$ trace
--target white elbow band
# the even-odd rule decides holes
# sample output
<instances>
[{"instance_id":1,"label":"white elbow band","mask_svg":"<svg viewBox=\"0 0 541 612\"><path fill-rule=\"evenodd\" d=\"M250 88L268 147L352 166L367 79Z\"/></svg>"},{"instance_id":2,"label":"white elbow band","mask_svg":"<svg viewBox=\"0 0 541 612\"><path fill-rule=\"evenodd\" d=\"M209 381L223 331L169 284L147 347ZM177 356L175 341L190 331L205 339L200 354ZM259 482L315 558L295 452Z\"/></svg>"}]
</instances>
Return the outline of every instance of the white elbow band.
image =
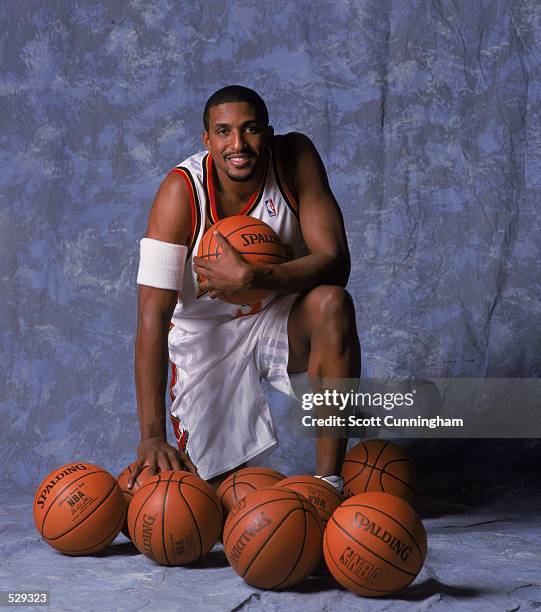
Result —
<instances>
[{"instance_id":1,"label":"white elbow band","mask_svg":"<svg viewBox=\"0 0 541 612\"><path fill-rule=\"evenodd\" d=\"M140 242L140 259L137 280L138 284L159 288L179 291L182 287L185 266L188 250L187 246L169 243L150 238L143 238Z\"/></svg>"}]
</instances>

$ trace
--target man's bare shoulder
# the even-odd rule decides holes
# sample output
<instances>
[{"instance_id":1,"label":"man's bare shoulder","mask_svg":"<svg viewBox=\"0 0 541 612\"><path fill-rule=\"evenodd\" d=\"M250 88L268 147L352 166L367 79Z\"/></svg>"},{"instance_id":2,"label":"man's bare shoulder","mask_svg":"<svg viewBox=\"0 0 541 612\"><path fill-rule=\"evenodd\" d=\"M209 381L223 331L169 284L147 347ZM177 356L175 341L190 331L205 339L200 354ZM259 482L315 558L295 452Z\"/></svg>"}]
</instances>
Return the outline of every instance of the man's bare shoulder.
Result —
<instances>
[{"instance_id":1,"label":"man's bare shoulder","mask_svg":"<svg viewBox=\"0 0 541 612\"><path fill-rule=\"evenodd\" d=\"M166 176L162 182L155 197L150 214L146 236L173 243L182 244L186 243L190 233L191 225L191 210L189 193L185 178L179 172L171 171Z\"/></svg>"},{"instance_id":2,"label":"man's bare shoulder","mask_svg":"<svg viewBox=\"0 0 541 612\"><path fill-rule=\"evenodd\" d=\"M308 153L316 150L315 146L309 137L302 133L298 132L289 132L281 136L281 147L285 152L293 154Z\"/></svg>"},{"instance_id":3,"label":"man's bare shoulder","mask_svg":"<svg viewBox=\"0 0 541 612\"><path fill-rule=\"evenodd\" d=\"M310 138L304 134L297 132L291 132L282 136L280 147L282 162L286 178L297 194L307 185L315 187L320 186L327 186L327 181L326 172L320 156L314 144Z\"/></svg>"}]
</instances>

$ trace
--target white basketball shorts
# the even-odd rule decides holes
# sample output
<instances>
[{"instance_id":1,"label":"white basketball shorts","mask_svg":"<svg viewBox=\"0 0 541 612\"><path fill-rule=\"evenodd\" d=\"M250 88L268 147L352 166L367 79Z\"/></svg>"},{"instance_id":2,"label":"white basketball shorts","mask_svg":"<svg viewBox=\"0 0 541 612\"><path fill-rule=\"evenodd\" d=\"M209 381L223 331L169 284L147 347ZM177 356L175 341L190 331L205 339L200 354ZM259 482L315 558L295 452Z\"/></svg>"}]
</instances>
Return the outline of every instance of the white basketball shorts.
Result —
<instances>
[{"instance_id":1,"label":"white basketball shorts","mask_svg":"<svg viewBox=\"0 0 541 612\"><path fill-rule=\"evenodd\" d=\"M280 294L258 314L220 322L213 327L194 331L183 330L177 323L169 332L169 350L173 371L171 386L171 416L179 448L187 452L202 478L210 479L254 458L272 451L278 442L272 417L261 384L264 379L277 389L289 395L293 394L287 370L289 345L287 331L288 317L297 294Z\"/></svg>"}]
</instances>

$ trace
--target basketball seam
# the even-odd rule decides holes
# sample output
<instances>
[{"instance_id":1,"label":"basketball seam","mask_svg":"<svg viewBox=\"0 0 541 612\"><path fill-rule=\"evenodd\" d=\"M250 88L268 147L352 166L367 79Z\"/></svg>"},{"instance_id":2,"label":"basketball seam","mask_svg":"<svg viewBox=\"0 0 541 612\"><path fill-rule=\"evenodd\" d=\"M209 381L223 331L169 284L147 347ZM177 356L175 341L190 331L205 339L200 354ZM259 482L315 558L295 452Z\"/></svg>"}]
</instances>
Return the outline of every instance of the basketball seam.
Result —
<instances>
[{"instance_id":1,"label":"basketball seam","mask_svg":"<svg viewBox=\"0 0 541 612\"><path fill-rule=\"evenodd\" d=\"M140 488L140 491L148 485L155 485L153 490L149 494L142 503L137 513L137 515L134 521L133 528L133 533L131 533L128 525L128 531L132 537L132 541L137 548L142 552L137 544L136 540L137 540L136 536L137 532L137 523L144 506L148 500L153 494L162 480L160 476L158 480L147 484Z\"/></svg>"},{"instance_id":2,"label":"basketball seam","mask_svg":"<svg viewBox=\"0 0 541 612\"><path fill-rule=\"evenodd\" d=\"M347 458L344 460L344 464L350 462L357 463L361 463L363 467L355 474L349 479L344 481L344 487L350 482L361 474L365 468L369 457L369 453L364 442L362 442L361 445L365 452L366 456L365 462L363 464L361 461L353 460ZM343 473L345 465L342 468L342 473Z\"/></svg>"},{"instance_id":3,"label":"basketball seam","mask_svg":"<svg viewBox=\"0 0 541 612\"><path fill-rule=\"evenodd\" d=\"M297 557L290 571L284 579L273 588L279 589L281 585L285 583L297 568L297 564L298 565L305 547L306 541L307 529L306 512L307 512L301 499L301 505L304 521L304 531L302 543L298 552Z\"/></svg>"},{"instance_id":4,"label":"basketball seam","mask_svg":"<svg viewBox=\"0 0 541 612\"><path fill-rule=\"evenodd\" d=\"M107 501L115 489L118 485L116 479L112 488L107 494L91 512L87 515L85 517L81 522L59 535L54 538L45 538L50 541L55 541L62 537L66 535L83 522L87 520L91 516Z\"/></svg>"},{"instance_id":5,"label":"basketball seam","mask_svg":"<svg viewBox=\"0 0 541 612\"><path fill-rule=\"evenodd\" d=\"M162 537L162 546L165 558L167 565L171 565L169 559L166 548L165 535L165 520L166 512L165 514L166 502L171 482L170 478L167 481L166 488L165 492L163 496L162 509L162 519L161 523L162 523L161 527Z\"/></svg>"},{"instance_id":6,"label":"basketball seam","mask_svg":"<svg viewBox=\"0 0 541 612\"><path fill-rule=\"evenodd\" d=\"M220 515L222 514L221 510L221 506L219 502L217 503L215 499L205 491L197 486L196 485L195 483L191 482L185 482L185 479L181 479L183 480L178 481L185 485L193 488L197 490L204 495L212 502L214 506L217 510ZM173 481L171 482L175 482L177 481Z\"/></svg>"},{"instance_id":7,"label":"basketball seam","mask_svg":"<svg viewBox=\"0 0 541 612\"><path fill-rule=\"evenodd\" d=\"M223 506L223 498L228 491L235 486L237 478L241 478L244 476L253 475L270 477L274 477L274 475L262 472L251 472L244 474L244 473L238 476L238 471L232 474L232 479L230 483L221 491L219 499ZM217 489L217 493L222 489L222 485L228 480L226 478ZM242 480L240 480L240 483L245 484L252 486L252 483ZM279 477L275 482L280 482L284 477ZM264 485L267 486L275 486L273 485ZM257 489L256 487L253 488Z\"/></svg>"},{"instance_id":8,"label":"basketball seam","mask_svg":"<svg viewBox=\"0 0 541 612\"><path fill-rule=\"evenodd\" d=\"M257 475L273 477L276 475L281 479L284 479L285 477L279 473L273 470L269 470L269 472L256 471L252 471L253 468L244 468L238 471L231 475L233 476L240 477L251 475Z\"/></svg>"},{"instance_id":9,"label":"basketball seam","mask_svg":"<svg viewBox=\"0 0 541 612\"><path fill-rule=\"evenodd\" d=\"M296 507L288 511L286 515L282 517L282 518L272 531L264 542L260 546L257 552L251 560L241 576L244 578L249 571L255 561L260 554L279 528L292 513L296 511L302 510L302 508ZM284 581L282 581L277 584L280 584ZM276 588L275 586L271 588Z\"/></svg>"},{"instance_id":10,"label":"basketball seam","mask_svg":"<svg viewBox=\"0 0 541 612\"><path fill-rule=\"evenodd\" d=\"M396 476L390 472L388 472L383 469L376 468L380 473L379 479L380 481L380 487L383 492L387 492L384 487L383 482L383 476L385 475L394 479L398 481L408 489L415 495L415 490L407 483L397 476Z\"/></svg>"},{"instance_id":11,"label":"basketball seam","mask_svg":"<svg viewBox=\"0 0 541 612\"><path fill-rule=\"evenodd\" d=\"M253 483L243 482L242 481L238 483L235 482L232 486L234 499L234 503L231 509L243 499L250 493L254 491L259 489L252 484ZM242 484L252 488L252 490L247 493L241 498L237 497L237 486Z\"/></svg>"},{"instance_id":12,"label":"basketball seam","mask_svg":"<svg viewBox=\"0 0 541 612\"><path fill-rule=\"evenodd\" d=\"M325 508L316 507L316 511L319 516L324 523L327 523L332 513L336 510L338 506L335 506L334 510L330 511ZM288 488L288 485L284 486L280 486L278 483L275 488L281 488L298 493L294 489ZM312 501L301 493L305 500L309 502L315 506ZM320 511L328 515L326 519L320 514ZM339 504L344 501L341 497L337 500ZM323 488L324 491L327 491L327 489ZM299 484L304 484L303 482Z\"/></svg>"},{"instance_id":13,"label":"basketball seam","mask_svg":"<svg viewBox=\"0 0 541 612\"><path fill-rule=\"evenodd\" d=\"M235 488L237 473L236 471L233 475L232 483L233 491L233 497L235 504L235 506L237 502Z\"/></svg>"},{"instance_id":14,"label":"basketball seam","mask_svg":"<svg viewBox=\"0 0 541 612\"><path fill-rule=\"evenodd\" d=\"M262 502L256 506L245 509L247 511L240 514L239 516L235 517L236 522L232 524L229 528L229 532L227 538L225 538L223 543L225 548L228 539L231 532L239 521L245 516L246 512L256 510L254 509L260 508L265 505L271 503L278 501L291 501L291 497L281 497L279 498L275 498L268 500ZM225 524L224 529L225 531Z\"/></svg>"},{"instance_id":15,"label":"basketball seam","mask_svg":"<svg viewBox=\"0 0 541 612\"><path fill-rule=\"evenodd\" d=\"M232 482L228 483L227 487L226 487L221 491L219 499L221 504L224 505L223 498L224 500L225 495L231 491L232 488L233 490L233 496L234 494L234 486ZM220 487L217 491L217 494L220 489Z\"/></svg>"},{"instance_id":16,"label":"basketball seam","mask_svg":"<svg viewBox=\"0 0 541 612\"><path fill-rule=\"evenodd\" d=\"M194 514L185 496L181 490L181 485L184 483L181 479L178 483L178 491L192 518L193 523L196 529L199 540L199 551L197 559L194 559L194 562L201 560L203 548L202 543L203 545L200 529Z\"/></svg>"},{"instance_id":17,"label":"basketball seam","mask_svg":"<svg viewBox=\"0 0 541 612\"><path fill-rule=\"evenodd\" d=\"M413 463L410 459L395 459L385 463L380 469L376 464L364 463L360 461L354 460L345 460L344 463L355 463L360 464L364 467L369 467L377 470L391 476L402 483L411 490L414 492L416 491L405 481L390 472L386 471L386 467L392 463L401 462L403 461ZM362 473L362 469L353 476L353 477L344 482L344 486L350 482L357 477Z\"/></svg>"},{"instance_id":18,"label":"basketball seam","mask_svg":"<svg viewBox=\"0 0 541 612\"><path fill-rule=\"evenodd\" d=\"M332 491L324 485L320 485L319 483L307 484L302 481L295 481L283 485L281 482L276 485L277 488L286 488L291 485L299 484L300 485L317 487L319 486L325 491L336 496L339 501L343 501L342 497L334 486L330 484L327 486L332 487L333 491Z\"/></svg>"},{"instance_id":19,"label":"basketball seam","mask_svg":"<svg viewBox=\"0 0 541 612\"><path fill-rule=\"evenodd\" d=\"M377 464L386 447L389 445L389 442L387 441L382 448L379 453L372 468L372 470L366 482L364 492L367 492L367 489L369 485L369 483L372 477Z\"/></svg>"},{"instance_id":20,"label":"basketball seam","mask_svg":"<svg viewBox=\"0 0 541 612\"><path fill-rule=\"evenodd\" d=\"M385 470L390 464L405 461L413 464L414 465L412 461L407 459L393 459L384 464L383 468L377 468L383 473L394 478L399 481L403 484L415 494L415 490L410 484L403 480L398 476L389 472Z\"/></svg>"}]
</instances>

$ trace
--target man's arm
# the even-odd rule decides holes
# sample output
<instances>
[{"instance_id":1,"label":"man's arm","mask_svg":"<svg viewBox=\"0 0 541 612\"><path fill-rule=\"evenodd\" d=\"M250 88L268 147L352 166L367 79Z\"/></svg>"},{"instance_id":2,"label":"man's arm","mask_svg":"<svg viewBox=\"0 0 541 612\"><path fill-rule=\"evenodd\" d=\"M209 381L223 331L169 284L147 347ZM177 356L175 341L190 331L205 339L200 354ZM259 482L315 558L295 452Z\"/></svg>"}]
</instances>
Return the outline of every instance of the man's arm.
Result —
<instances>
[{"instance_id":1,"label":"man's arm","mask_svg":"<svg viewBox=\"0 0 541 612\"><path fill-rule=\"evenodd\" d=\"M186 467L196 473L196 468L186 455L167 443L166 430L166 408L165 404L168 370L168 346L167 342L169 325L177 299L177 291L139 285L138 310L138 321L135 348L135 373L138 413L141 436L141 441L138 448L138 460L129 480L129 487L133 485L142 467L147 464L153 473ZM186 187L182 178L176 174L169 174L163 182L156 196L151 210L146 237L174 244L187 244L191 225L191 211Z\"/></svg>"},{"instance_id":2,"label":"man's arm","mask_svg":"<svg viewBox=\"0 0 541 612\"><path fill-rule=\"evenodd\" d=\"M280 265L269 265L254 269L253 288L261 288L284 292L298 292L324 284L346 286L350 271L350 258L341 211L331 190L324 165L313 143L304 134L292 133L283 137L281 147L284 154L283 164L286 176L297 197L301 229L310 254Z\"/></svg>"},{"instance_id":3,"label":"man's arm","mask_svg":"<svg viewBox=\"0 0 541 612\"><path fill-rule=\"evenodd\" d=\"M309 255L281 264L251 265L243 260L222 235L216 237L222 246L224 255L214 262L195 257L195 271L208 279L209 296L214 297L226 291L238 291L250 289L265 289L286 293L296 293L324 284L346 286L349 277L350 259L342 215L329 185L325 168L317 151L310 139L301 134L293 133L283 137L281 147L284 152L283 165L289 185L293 188L299 204L299 215L302 234L309 250Z\"/></svg>"}]
</instances>

